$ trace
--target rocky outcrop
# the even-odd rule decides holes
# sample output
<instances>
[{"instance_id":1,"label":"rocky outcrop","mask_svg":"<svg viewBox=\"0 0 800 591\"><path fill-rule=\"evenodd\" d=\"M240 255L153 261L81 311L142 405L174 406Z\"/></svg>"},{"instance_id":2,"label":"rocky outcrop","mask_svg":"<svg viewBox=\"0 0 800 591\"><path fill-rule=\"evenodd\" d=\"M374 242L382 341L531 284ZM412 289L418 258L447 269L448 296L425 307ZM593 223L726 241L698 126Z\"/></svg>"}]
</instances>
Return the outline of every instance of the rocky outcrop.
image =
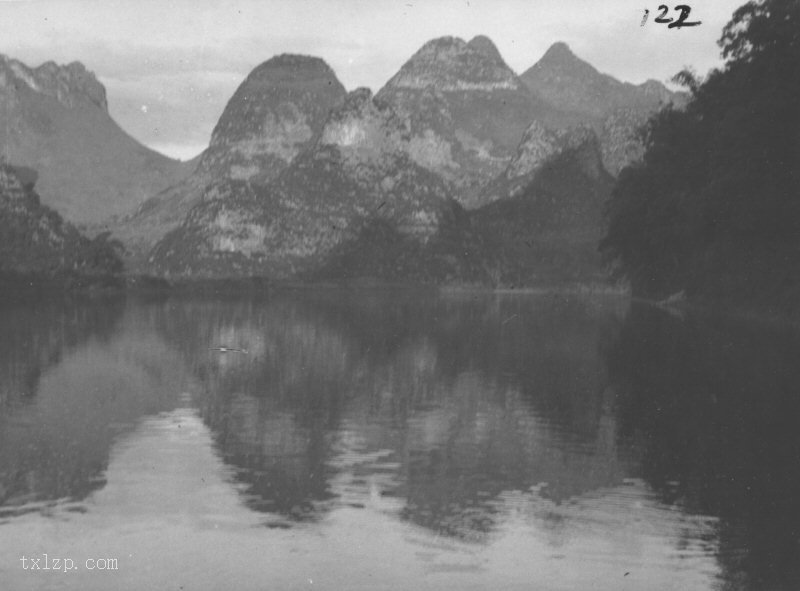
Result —
<instances>
[{"instance_id":1,"label":"rocky outcrop","mask_svg":"<svg viewBox=\"0 0 800 591\"><path fill-rule=\"evenodd\" d=\"M0 153L11 164L30 167L39 171L38 189L43 201L73 222L92 223L133 210L148 197L174 183L188 172L183 164L148 149L126 134L109 116L105 89L91 72L77 61L62 67L50 61L34 69L16 60L0 55Z\"/></svg>"},{"instance_id":2,"label":"rocky outcrop","mask_svg":"<svg viewBox=\"0 0 800 591\"><path fill-rule=\"evenodd\" d=\"M455 186L458 201L467 208L481 205L481 190L488 181L504 170L519 143L523 130L535 119L551 125L560 125L570 121L569 117L553 106L531 94L520 79L503 60L494 44L487 37L479 36L468 42L455 37L444 37L427 42L377 94L377 98L395 106L399 113L409 120L411 136L409 154L414 161Z\"/></svg>"},{"instance_id":3,"label":"rocky outcrop","mask_svg":"<svg viewBox=\"0 0 800 591\"><path fill-rule=\"evenodd\" d=\"M604 229L604 207L613 186L613 179L603 167L600 144L594 131L586 125L572 129L551 131L535 123L529 127L516 155L502 176L490 187L492 203L470 213L471 221L481 240L494 283L507 286L550 285L573 281L603 280L605 273L596 247Z\"/></svg>"},{"instance_id":4,"label":"rocky outcrop","mask_svg":"<svg viewBox=\"0 0 800 591\"><path fill-rule=\"evenodd\" d=\"M402 90L423 90L431 88L444 92L477 90L490 92L497 89L516 90L522 89L522 84L516 75L505 63L493 42L485 36L478 36L467 42L457 37L442 37L429 41L413 55L389 81L384 88L384 96Z\"/></svg>"},{"instance_id":5,"label":"rocky outcrop","mask_svg":"<svg viewBox=\"0 0 800 591\"><path fill-rule=\"evenodd\" d=\"M201 201L209 185L216 183L217 187L209 190L214 194L248 183L263 185L274 179L306 148L318 138L330 110L344 98L345 90L330 67L321 58L285 54L274 57L255 68L241 84L228 103L213 132L209 147L201 156L193 174L177 185L147 201L132 215L113 228L114 233L135 251L147 251L159 240L182 223L191 209Z\"/></svg>"},{"instance_id":6,"label":"rocky outcrop","mask_svg":"<svg viewBox=\"0 0 800 591\"><path fill-rule=\"evenodd\" d=\"M574 127L552 130L541 125L538 121L534 121L526 130L515 154L510 161L506 169L488 185L484 192L483 202L490 203L497 200L518 196L530 184L546 164L561 154L569 152L582 173L588 178L599 179L605 172L603 165L598 138L592 128L585 124Z\"/></svg>"},{"instance_id":7,"label":"rocky outcrop","mask_svg":"<svg viewBox=\"0 0 800 591\"><path fill-rule=\"evenodd\" d=\"M63 219L57 212L41 203L39 196L33 189L35 175L29 170L18 170L0 161L0 237L0 272L5 273L52 276L67 273L90 274L118 272L121 268L114 246L103 237L91 240L84 236L71 224Z\"/></svg>"},{"instance_id":8,"label":"rocky outcrop","mask_svg":"<svg viewBox=\"0 0 800 591\"><path fill-rule=\"evenodd\" d=\"M609 114L603 122L599 133L603 155L603 161L608 171L616 177L624 167L641 160L645 151L645 131L647 123L652 113L638 109L630 108L620 108Z\"/></svg>"},{"instance_id":9,"label":"rocky outcrop","mask_svg":"<svg viewBox=\"0 0 800 591\"><path fill-rule=\"evenodd\" d=\"M92 72L88 71L81 62L73 62L64 66L59 66L53 62L49 61L36 68L30 68L18 60L10 59L4 56L0 56L0 85L5 86L23 84L32 90L46 96L56 99L59 103L68 108L75 108L79 102L88 102L107 112L108 108L105 89Z\"/></svg>"},{"instance_id":10,"label":"rocky outcrop","mask_svg":"<svg viewBox=\"0 0 800 591\"><path fill-rule=\"evenodd\" d=\"M201 201L193 208L183 224L157 244L149 258L150 265L159 272L173 276L220 275L231 276L254 274L275 278L295 277L316 273L347 244L357 240L371 226L387 226L412 243L423 245L431 242L445 220L455 216L448 186L442 179L417 163L409 155L409 123L389 105L374 98L368 89L358 89L348 95L343 104L332 112L313 146L298 156L276 179L266 184L231 179L209 185Z\"/></svg>"}]
</instances>

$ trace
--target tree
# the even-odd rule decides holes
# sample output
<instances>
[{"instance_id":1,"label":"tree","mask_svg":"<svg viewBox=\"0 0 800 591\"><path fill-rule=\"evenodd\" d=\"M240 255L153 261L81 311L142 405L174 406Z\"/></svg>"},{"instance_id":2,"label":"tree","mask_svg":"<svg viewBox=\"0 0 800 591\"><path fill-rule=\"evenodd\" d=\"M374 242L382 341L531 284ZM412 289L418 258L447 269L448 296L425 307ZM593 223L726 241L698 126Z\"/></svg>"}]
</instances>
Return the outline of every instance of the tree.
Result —
<instances>
[{"instance_id":1,"label":"tree","mask_svg":"<svg viewBox=\"0 0 800 591\"><path fill-rule=\"evenodd\" d=\"M84 238L84 242L81 249L81 263L85 270L93 273L106 274L118 274L122 272L123 268L122 254L124 251L124 245L117 239L111 238L111 232L106 231L100 233L92 239Z\"/></svg>"},{"instance_id":2,"label":"tree","mask_svg":"<svg viewBox=\"0 0 800 591\"><path fill-rule=\"evenodd\" d=\"M701 81L685 73L693 96L684 110L665 110L650 121L646 135L646 152L642 163L622 172L608 205L609 229L600 246L607 256L617 262L620 272L629 278L635 293L657 297L679 291L716 299L779 299L800 286L800 277L791 271L800 267L800 27L800 0L759 0L744 5L735 12L719 42L727 64Z\"/></svg>"}]
</instances>

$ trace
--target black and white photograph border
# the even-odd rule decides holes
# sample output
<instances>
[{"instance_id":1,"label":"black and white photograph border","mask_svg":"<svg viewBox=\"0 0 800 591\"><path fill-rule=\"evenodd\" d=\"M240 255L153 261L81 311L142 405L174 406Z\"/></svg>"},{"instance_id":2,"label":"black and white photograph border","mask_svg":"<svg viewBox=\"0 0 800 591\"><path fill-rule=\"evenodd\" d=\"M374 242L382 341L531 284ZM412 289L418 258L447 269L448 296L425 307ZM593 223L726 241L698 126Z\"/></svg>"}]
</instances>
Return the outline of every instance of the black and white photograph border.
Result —
<instances>
[{"instance_id":1,"label":"black and white photograph border","mask_svg":"<svg viewBox=\"0 0 800 591\"><path fill-rule=\"evenodd\" d=\"M13 590L266 589L667 589L748 591L800 589L800 190L800 0L727 0L664 4L618 0L268 0L0 0L0 588Z\"/></svg>"}]
</instances>

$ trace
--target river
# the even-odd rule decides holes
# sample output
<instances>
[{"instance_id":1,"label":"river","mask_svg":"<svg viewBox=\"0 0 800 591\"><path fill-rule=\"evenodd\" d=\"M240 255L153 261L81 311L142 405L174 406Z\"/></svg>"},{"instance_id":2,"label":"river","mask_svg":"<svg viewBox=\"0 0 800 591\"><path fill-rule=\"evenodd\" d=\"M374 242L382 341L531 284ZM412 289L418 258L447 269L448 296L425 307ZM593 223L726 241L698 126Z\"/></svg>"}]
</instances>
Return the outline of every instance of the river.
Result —
<instances>
[{"instance_id":1,"label":"river","mask_svg":"<svg viewBox=\"0 0 800 591\"><path fill-rule=\"evenodd\" d=\"M255 297L192 296L9 300L0 305L0 587L4 589L135 590L299 589L776 590L800 589L800 336L789 329L712 315L670 313L613 296L298 290Z\"/></svg>"}]
</instances>

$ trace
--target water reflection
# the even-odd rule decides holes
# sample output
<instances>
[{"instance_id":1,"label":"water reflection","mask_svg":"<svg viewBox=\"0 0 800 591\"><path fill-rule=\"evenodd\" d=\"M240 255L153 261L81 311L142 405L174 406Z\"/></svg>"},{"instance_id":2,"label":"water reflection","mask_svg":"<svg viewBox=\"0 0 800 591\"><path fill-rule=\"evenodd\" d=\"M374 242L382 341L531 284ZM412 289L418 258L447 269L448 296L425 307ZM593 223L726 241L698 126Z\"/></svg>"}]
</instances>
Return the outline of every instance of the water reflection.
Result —
<instances>
[{"instance_id":1,"label":"water reflection","mask_svg":"<svg viewBox=\"0 0 800 591\"><path fill-rule=\"evenodd\" d=\"M164 327L166 338L182 344L204 386L196 401L226 460L237 467L237 478L246 485L247 502L252 508L277 513L290 522L321 518L338 494L329 484L343 453L380 454L387 449L381 471L392 465L393 478L386 481L378 494L406 499L399 516L441 534L476 540L492 531L497 517L492 503L502 491L538 488L539 494L556 502L597 488L621 483L625 469L617 450L598 338L615 322L613 312L598 313L593 302L552 298L534 301L473 299L460 302L424 297L379 300L374 293L363 300L351 297L330 300L278 301L221 306L206 302L187 303ZM230 354L208 349L211 342L247 350L247 354ZM341 451L343 441L361 441L358 449ZM351 492L363 480L356 473Z\"/></svg>"},{"instance_id":2,"label":"water reflection","mask_svg":"<svg viewBox=\"0 0 800 591\"><path fill-rule=\"evenodd\" d=\"M384 585L407 575L416 587L529 588L533 580L543 588L790 589L798 584L798 514L800 435L792 431L800 374L790 361L799 352L797 335L707 318L676 318L613 299L555 296L493 296L329 291L227 301L190 298L31 307L27 323L18 309L0 310L17 346L0 349L0 444L1 530L36 545L26 524L89 550L91 530L109 546L136 556L149 575L115 580L120 589L159 585L169 574L170 540L182 539L181 558L190 569L200 559L204 567L180 580L196 588L213 588L210 581L237 580L242 588L296 588L310 568L334 588L374 588L376 573ZM281 559L269 574L232 556L251 556L266 552ZM225 545L230 566L209 548ZM81 578L81 588L102 588L96 580ZM331 551L322 542L344 544Z\"/></svg>"},{"instance_id":3,"label":"water reflection","mask_svg":"<svg viewBox=\"0 0 800 591\"><path fill-rule=\"evenodd\" d=\"M621 435L639 443L642 475L666 503L675 504L688 511L719 516L719 555L730 589L800 589L800 437L797 420L800 414L800 339L796 332L759 323L732 323L724 318L692 317L682 321L651 308L637 306L629 317L617 342L608 352L609 367L620 394L618 409Z\"/></svg>"},{"instance_id":4,"label":"water reflection","mask_svg":"<svg viewBox=\"0 0 800 591\"><path fill-rule=\"evenodd\" d=\"M71 302L52 300L33 306L15 306L0 313L0 323L6 327L0 375L4 404L0 421L0 514L6 516L48 507L55 501L79 501L103 485L110 449L117 434L132 426L139 417L169 407L175 391L189 374L180 370L180 359L142 325L136 313L130 314L120 323L125 302Z\"/></svg>"},{"instance_id":5,"label":"water reflection","mask_svg":"<svg viewBox=\"0 0 800 591\"><path fill-rule=\"evenodd\" d=\"M99 306L50 298L32 301L10 300L0 300L0 329L2 336L0 340L0 404L6 409L23 405L36 394L39 379L43 370L58 363L64 354L90 338L107 339L113 331L123 304L119 299L106 300Z\"/></svg>"}]
</instances>

